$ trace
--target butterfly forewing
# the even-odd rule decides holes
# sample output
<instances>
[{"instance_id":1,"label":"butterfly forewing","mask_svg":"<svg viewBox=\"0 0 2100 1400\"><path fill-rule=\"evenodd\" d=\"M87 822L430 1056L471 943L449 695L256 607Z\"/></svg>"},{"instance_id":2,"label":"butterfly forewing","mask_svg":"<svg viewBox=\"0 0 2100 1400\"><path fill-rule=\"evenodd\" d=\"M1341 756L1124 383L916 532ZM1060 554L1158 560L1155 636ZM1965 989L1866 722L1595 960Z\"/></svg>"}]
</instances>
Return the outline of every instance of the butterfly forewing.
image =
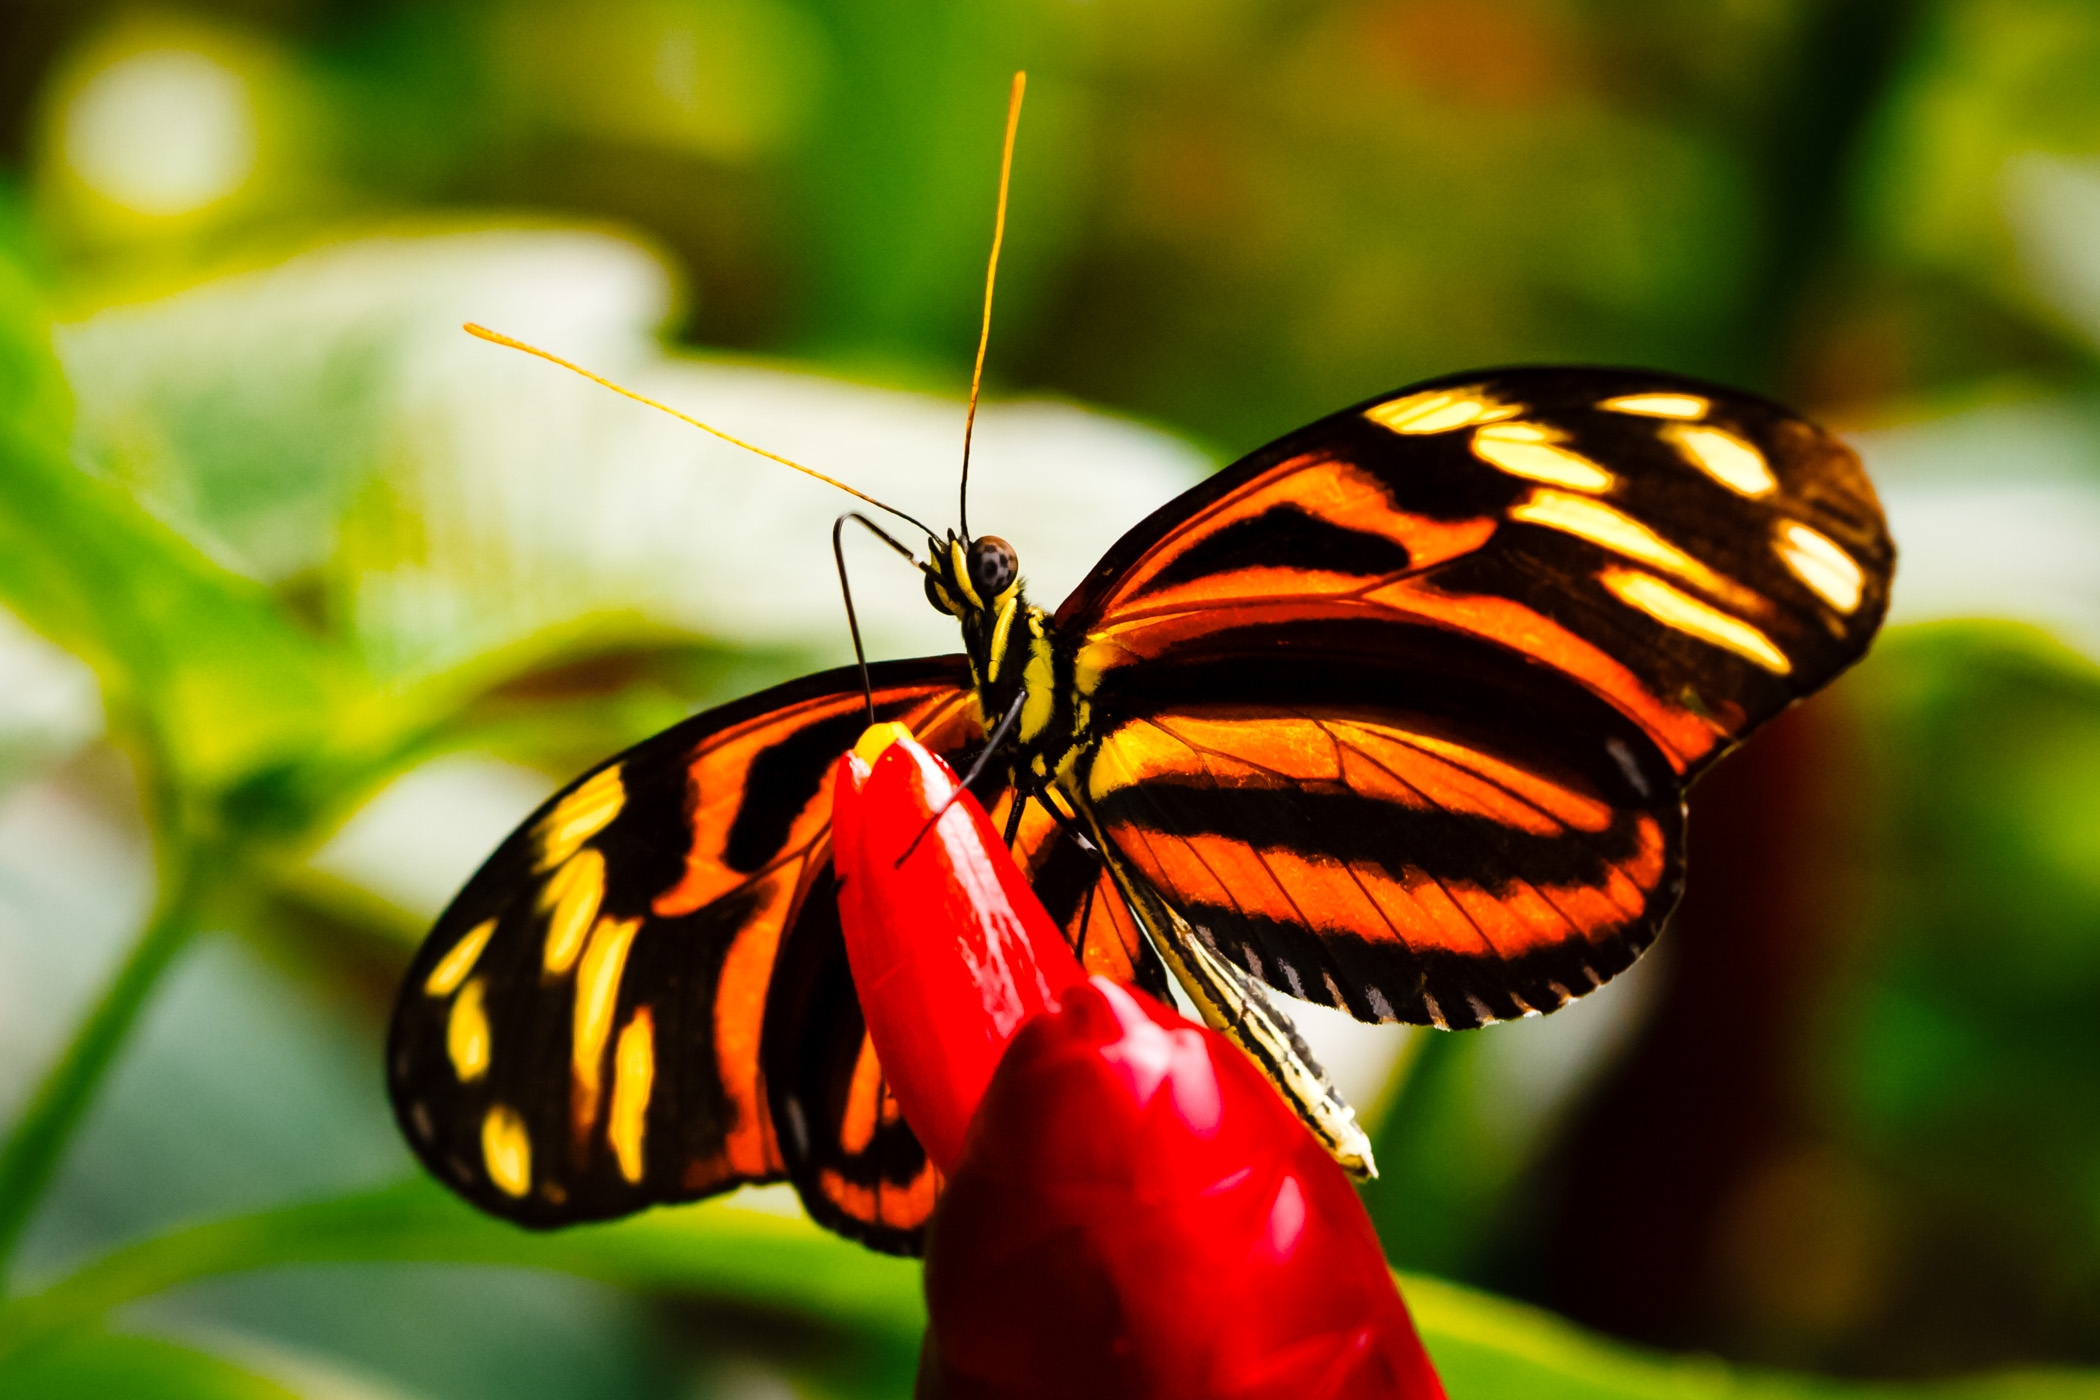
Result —
<instances>
[{"instance_id":1,"label":"butterfly forewing","mask_svg":"<svg viewBox=\"0 0 2100 1400\"><path fill-rule=\"evenodd\" d=\"M1121 854L1221 951L1280 990L1377 1018L1459 1026L1551 1009L1621 970L1652 938L1680 891L1683 786L1737 739L1858 657L1881 619L1893 554L1872 491L1852 454L1819 430L1761 399L1651 372L1551 369L1468 375L1409 389L1330 417L1242 460L1127 534L1056 616L1076 648L1096 723L1072 796Z\"/></svg>"},{"instance_id":2,"label":"butterfly forewing","mask_svg":"<svg viewBox=\"0 0 2100 1400\"><path fill-rule=\"evenodd\" d=\"M1124 538L1057 614L1058 627L1087 636L1082 662L1097 672L1167 663L1188 646L1215 648L1220 630L1362 620L1443 627L1521 653L1573 678L1634 719L1680 771L1690 775L1793 699L1817 688L1861 653L1883 614L1893 554L1872 489L1848 448L1767 400L1653 372L1532 368L1457 377L1406 390L1330 417L1253 454L1155 514Z\"/></svg>"},{"instance_id":3,"label":"butterfly forewing","mask_svg":"<svg viewBox=\"0 0 2100 1400\"><path fill-rule=\"evenodd\" d=\"M591 772L557 796L503 844L442 917L409 971L394 1017L389 1058L392 1096L407 1136L429 1167L478 1206L544 1227L609 1216L780 1176L790 1167L766 1101L759 1056L782 935L829 886L830 769L866 723L857 672L838 671L796 682L689 720ZM978 741L964 661L956 656L875 667L877 714L927 733L943 749Z\"/></svg>"}]
</instances>

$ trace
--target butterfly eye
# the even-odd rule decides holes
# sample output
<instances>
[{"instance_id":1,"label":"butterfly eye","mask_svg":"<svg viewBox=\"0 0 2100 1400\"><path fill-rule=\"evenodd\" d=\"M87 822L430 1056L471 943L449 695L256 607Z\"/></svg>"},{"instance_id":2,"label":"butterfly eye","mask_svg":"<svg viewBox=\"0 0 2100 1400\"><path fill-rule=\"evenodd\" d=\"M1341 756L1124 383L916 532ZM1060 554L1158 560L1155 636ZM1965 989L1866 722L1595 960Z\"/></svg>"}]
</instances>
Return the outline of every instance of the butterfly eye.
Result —
<instances>
[{"instance_id":1,"label":"butterfly eye","mask_svg":"<svg viewBox=\"0 0 2100 1400\"><path fill-rule=\"evenodd\" d=\"M935 574L928 572L925 578L925 590L928 601L937 611L953 616L956 611L946 591L940 584Z\"/></svg>"},{"instance_id":2,"label":"butterfly eye","mask_svg":"<svg viewBox=\"0 0 2100 1400\"><path fill-rule=\"evenodd\" d=\"M1016 578L1018 570L1017 553L1009 543L996 536L984 536L973 542L970 552L971 580L979 594L988 601L1004 591Z\"/></svg>"}]
</instances>

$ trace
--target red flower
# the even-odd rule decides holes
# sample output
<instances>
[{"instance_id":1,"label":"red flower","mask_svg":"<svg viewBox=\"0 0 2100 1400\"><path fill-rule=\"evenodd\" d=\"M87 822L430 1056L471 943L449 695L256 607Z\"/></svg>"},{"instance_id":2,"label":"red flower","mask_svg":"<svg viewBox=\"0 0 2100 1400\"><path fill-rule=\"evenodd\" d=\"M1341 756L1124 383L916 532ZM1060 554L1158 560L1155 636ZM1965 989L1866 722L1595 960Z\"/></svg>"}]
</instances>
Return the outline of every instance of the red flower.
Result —
<instances>
[{"instance_id":1,"label":"red flower","mask_svg":"<svg viewBox=\"0 0 2100 1400\"><path fill-rule=\"evenodd\" d=\"M930 833L925 831L931 812L958 787L953 771L894 724L874 727L839 764L834 793L833 846L846 948L874 1046L900 1110L939 1170L951 1171L961 1154L966 1130L1009 1040L1029 1017L1057 1005L1057 993L1087 976L974 800L965 796ZM898 860L916 839L918 846L900 868Z\"/></svg>"},{"instance_id":2,"label":"red flower","mask_svg":"<svg viewBox=\"0 0 2100 1400\"><path fill-rule=\"evenodd\" d=\"M902 1111L949 1178L933 1223L925 1278L930 1314L918 1394L950 1400L1038 1397L1402 1397L1443 1398L1353 1186L1253 1065L1226 1040L1134 990L1083 973L975 802L966 795L899 868L895 861L955 788L952 772L907 737L870 734L840 768L834 817L846 942L874 1042Z\"/></svg>"}]
</instances>

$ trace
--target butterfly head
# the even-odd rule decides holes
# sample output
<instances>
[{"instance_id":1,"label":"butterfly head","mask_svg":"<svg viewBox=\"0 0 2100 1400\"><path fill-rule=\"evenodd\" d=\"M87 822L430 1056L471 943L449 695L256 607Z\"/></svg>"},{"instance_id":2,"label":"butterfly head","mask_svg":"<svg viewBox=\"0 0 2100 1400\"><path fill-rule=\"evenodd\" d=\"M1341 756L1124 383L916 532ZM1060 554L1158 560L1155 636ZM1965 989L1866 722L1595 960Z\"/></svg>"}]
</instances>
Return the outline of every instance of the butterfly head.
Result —
<instances>
[{"instance_id":1,"label":"butterfly head","mask_svg":"<svg viewBox=\"0 0 2100 1400\"><path fill-rule=\"evenodd\" d=\"M1016 619L1027 612L1016 551L1007 541L990 535L970 539L951 532L944 541L928 540L929 563L925 565L927 598L937 610L959 618L965 644L980 686L1000 687L1005 683L1018 684L1019 665L1008 667L1008 644Z\"/></svg>"},{"instance_id":2,"label":"butterfly head","mask_svg":"<svg viewBox=\"0 0 2100 1400\"><path fill-rule=\"evenodd\" d=\"M925 565L927 598L937 610L970 622L992 619L1018 599L1021 586L1017 553L1009 543L994 535L965 540L951 532L945 541L928 540L929 563Z\"/></svg>"}]
</instances>

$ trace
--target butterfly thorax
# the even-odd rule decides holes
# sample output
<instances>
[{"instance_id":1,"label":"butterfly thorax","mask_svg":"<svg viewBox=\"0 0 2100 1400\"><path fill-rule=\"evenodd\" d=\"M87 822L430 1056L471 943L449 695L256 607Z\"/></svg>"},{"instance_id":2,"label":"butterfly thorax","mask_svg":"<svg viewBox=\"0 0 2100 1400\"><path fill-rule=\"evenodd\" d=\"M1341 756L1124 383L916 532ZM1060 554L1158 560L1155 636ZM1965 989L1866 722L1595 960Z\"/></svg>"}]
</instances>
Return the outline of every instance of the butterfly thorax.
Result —
<instances>
[{"instance_id":1,"label":"butterfly thorax","mask_svg":"<svg viewBox=\"0 0 2100 1400\"><path fill-rule=\"evenodd\" d=\"M1027 602L1015 551L1006 541L990 535L967 541L951 533L946 541L929 541L928 597L935 607L958 618L984 727L988 735L1016 705L1020 712L1002 748L1013 784L1037 791L1055 778L1084 744L1088 708L1077 687L1071 647L1064 646L1048 612Z\"/></svg>"}]
</instances>

